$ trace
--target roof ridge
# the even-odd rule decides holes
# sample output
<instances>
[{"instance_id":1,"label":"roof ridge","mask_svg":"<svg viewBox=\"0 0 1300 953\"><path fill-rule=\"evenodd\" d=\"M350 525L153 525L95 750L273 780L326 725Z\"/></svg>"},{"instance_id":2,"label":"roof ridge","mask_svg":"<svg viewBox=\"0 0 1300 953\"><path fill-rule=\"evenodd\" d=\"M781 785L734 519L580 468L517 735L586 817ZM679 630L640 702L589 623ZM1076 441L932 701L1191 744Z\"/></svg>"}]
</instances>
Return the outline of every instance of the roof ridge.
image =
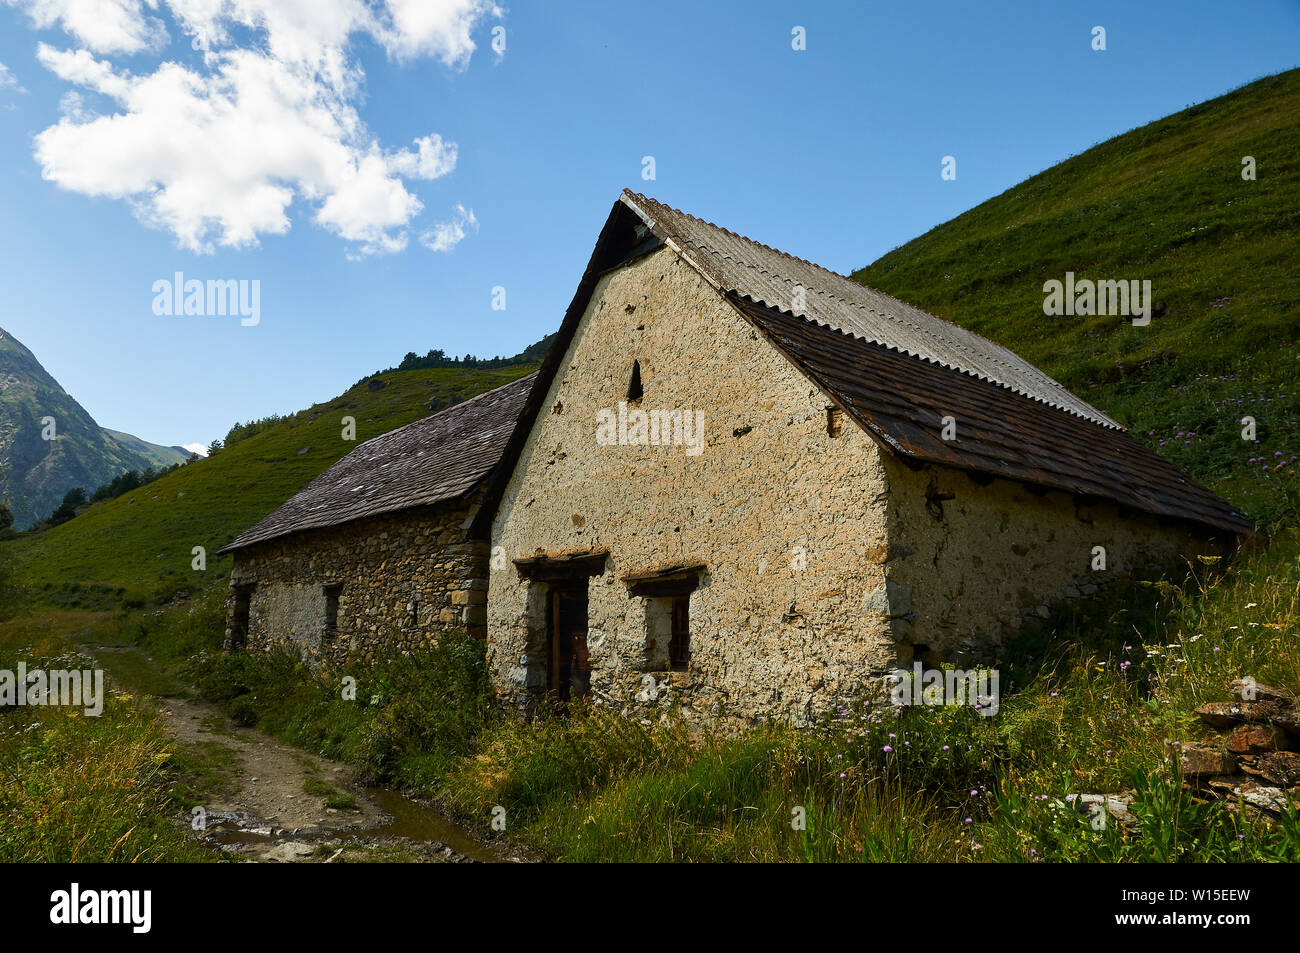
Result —
<instances>
[{"instance_id":1,"label":"roof ridge","mask_svg":"<svg viewBox=\"0 0 1300 953\"><path fill-rule=\"evenodd\" d=\"M685 211L676 208L644 194L633 192L625 187L624 193L632 198L655 203L672 212L713 228L740 240L825 272L833 276L849 281L853 279L810 260L802 258L744 235Z\"/></svg>"},{"instance_id":2,"label":"roof ridge","mask_svg":"<svg viewBox=\"0 0 1300 953\"><path fill-rule=\"evenodd\" d=\"M460 401L449 405L421 418L416 419L370 438L357 445L354 450L358 450L372 442L383 439L447 413L454 410L462 410L469 405L491 395L500 390L528 379L537 375L540 371L534 371L529 374L514 379Z\"/></svg>"},{"instance_id":3,"label":"roof ridge","mask_svg":"<svg viewBox=\"0 0 1300 953\"><path fill-rule=\"evenodd\" d=\"M827 330L870 345L882 347L889 351L947 370L956 372L1009 391L1019 396L1091 423L1098 423L1105 429L1128 433L1127 428L1117 424L1113 425L1104 423L1059 404L1028 393L1010 384L964 368L955 367L895 345L873 339L836 326L818 318L800 314L755 298L751 294L737 294L742 298L757 306L770 309Z\"/></svg>"},{"instance_id":4,"label":"roof ridge","mask_svg":"<svg viewBox=\"0 0 1300 953\"><path fill-rule=\"evenodd\" d=\"M1123 426L1010 349L964 326L813 262L765 244L625 187L620 199L671 233L687 258L701 255L699 269L709 257L718 263L708 265L709 272L729 265L742 269L759 280L796 285L812 292L819 298L845 308L844 317L852 324L855 315L869 315L897 326L901 334L918 338L917 344L937 355L934 359L887 341L876 341L895 351L924 359L930 363L991 383L1107 429L1127 430ZM761 249L795 265L805 266L817 274L840 280L847 288L830 282L807 285L798 278L764 267L762 256L739 258L708 242L707 236L671 227L655 211L654 206L756 249ZM796 314L798 318L837 329L827 317ZM887 309L876 309L856 293L877 296ZM856 332L844 332L855 338L874 340ZM935 323L928 325L921 314Z\"/></svg>"},{"instance_id":5,"label":"roof ridge","mask_svg":"<svg viewBox=\"0 0 1300 953\"><path fill-rule=\"evenodd\" d=\"M797 256L738 233L688 212L672 207L649 196L624 189L632 198L653 202L675 213L720 231L733 237L775 253L783 257L799 262L868 290L880 296L915 309L939 321L1000 347L997 343L927 310L903 301L895 296L880 290L807 259ZM812 288L812 292L833 298L852 308L904 323L932 337L936 336L934 332L902 316L877 310L836 294L831 290ZM751 262L739 262L745 266L787 282L802 283L797 280L775 272L770 272ZM954 341L954 346L970 351L969 345ZM997 358L999 363L1008 364L1003 358ZM711 250L715 254L722 255L721 251Z\"/></svg>"}]
</instances>

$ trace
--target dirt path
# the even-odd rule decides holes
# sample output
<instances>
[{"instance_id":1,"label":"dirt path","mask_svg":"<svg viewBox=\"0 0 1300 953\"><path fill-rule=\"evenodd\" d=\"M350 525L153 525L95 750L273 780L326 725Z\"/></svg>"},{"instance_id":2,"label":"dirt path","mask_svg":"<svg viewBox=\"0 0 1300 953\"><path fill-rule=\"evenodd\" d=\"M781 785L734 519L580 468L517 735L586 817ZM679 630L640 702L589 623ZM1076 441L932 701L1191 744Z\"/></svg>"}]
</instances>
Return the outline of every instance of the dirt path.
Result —
<instances>
[{"instance_id":1,"label":"dirt path","mask_svg":"<svg viewBox=\"0 0 1300 953\"><path fill-rule=\"evenodd\" d=\"M225 767L201 802L203 829L194 835L254 861L285 862L387 861L452 862L504 859L429 809L388 790L359 788L351 782L352 771L346 765L313 755L257 731L232 725L213 704L182 698L166 698L158 704L174 737L204 762Z\"/></svg>"},{"instance_id":2,"label":"dirt path","mask_svg":"<svg viewBox=\"0 0 1300 953\"><path fill-rule=\"evenodd\" d=\"M309 753L256 730L234 725L212 704L177 694L156 700L166 726L178 743L174 756L190 811L185 819L194 835L214 847L241 855L252 862L328 862L383 861L430 862L504 861L520 859L501 849L488 846L434 809L387 789L359 787L349 766ZM153 668L157 665L138 649L81 644L100 659L112 684L114 663Z\"/></svg>"},{"instance_id":3,"label":"dirt path","mask_svg":"<svg viewBox=\"0 0 1300 953\"><path fill-rule=\"evenodd\" d=\"M193 745L218 745L232 754L237 761L237 790L225 797L215 792L203 806L209 814L248 813L266 822L266 826L291 831L319 828L329 829L360 826L378 826L385 818L384 812L366 798L357 796L357 810L345 811L325 806L326 797L306 794L303 787L311 776L337 788L346 788L351 774L345 765L314 756L254 730L232 726L213 704L181 698L166 698L158 703L172 733L181 741Z\"/></svg>"}]
</instances>

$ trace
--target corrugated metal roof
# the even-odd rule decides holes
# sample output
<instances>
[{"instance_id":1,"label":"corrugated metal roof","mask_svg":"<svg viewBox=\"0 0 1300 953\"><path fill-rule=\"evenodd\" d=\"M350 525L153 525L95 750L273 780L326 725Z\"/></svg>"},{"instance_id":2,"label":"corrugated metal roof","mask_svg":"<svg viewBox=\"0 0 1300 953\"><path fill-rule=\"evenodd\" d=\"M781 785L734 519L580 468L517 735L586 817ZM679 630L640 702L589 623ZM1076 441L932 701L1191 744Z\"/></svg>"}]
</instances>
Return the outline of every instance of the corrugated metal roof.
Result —
<instances>
[{"instance_id":1,"label":"corrugated metal roof","mask_svg":"<svg viewBox=\"0 0 1300 953\"><path fill-rule=\"evenodd\" d=\"M1026 397L891 349L802 319L750 299L732 295L732 302L798 367L868 431L902 457L969 470L1087 496L1111 500L1154 515L1198 522L1239 535L1253 534L1253 525L1239 512L1124 431L1101 426ZM947 442L941 437L942 417L955 418L958 438Z\"/></svg>"},{"instance_id":2,"label":"corrugated metal roof","mask_svg":"<svg viewBox=\"0 0 1300 953\"><path fill-rule=\"evenodd\" d=\"M641 194L625 190L620 199L715 287L799 316L809 321L1000 385L1020 394L1110 428L1123 427L1009 350L959 326L825 268L787 254L670 207ZM796 301L796 288L803 287L803 305Z\"/></svg>"},{"instance_id":3,"label":"corrugated metal roof","mask_svg":"<svg viewBox=\"0 0 1300 953\"><path fill-rule=\"evenodd\" d=\"M413 507L459 498L472 490L500 464L538 374L534 373L362 443L313 480L288 501L220 551L227 552L303 530L321 528Z\"/></svg>"}]
</instances>

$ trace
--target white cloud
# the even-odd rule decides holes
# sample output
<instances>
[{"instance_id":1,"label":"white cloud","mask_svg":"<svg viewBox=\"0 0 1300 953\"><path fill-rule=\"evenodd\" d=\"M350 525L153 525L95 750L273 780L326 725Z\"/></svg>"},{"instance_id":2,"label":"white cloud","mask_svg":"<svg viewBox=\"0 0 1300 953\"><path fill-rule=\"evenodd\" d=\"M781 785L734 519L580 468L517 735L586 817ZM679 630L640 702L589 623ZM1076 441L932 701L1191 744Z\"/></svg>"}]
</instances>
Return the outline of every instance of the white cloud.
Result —
<instances>
[{"instance_id":1,"label":"white cloud","mask_svg":"<svg viewBox=\"0 0 1300 953\"><path fill-rule=\"evenodd\" d=\"M136 53L146 50L159 49L169 40L165 28L160 20L145 13L144 6L155 7L157 0L46 0L3 0L10 6L25 10L36 29L47 29L57 26L89 49L101 53Z\"/></svg>"},{"instance_id":2,"label":"white cloud","mask_svg":"<svg viewBox=\"0 0 1300 953\"><path fill-rule=\"evenodd\" d=\"M436 224L433 228L423 233L420 238L421 243L431 250L437 252L450 252L465 238L471 229L477 233L479 224L472 209L467 210L462 204L455 205L456 215L451 221Z\"/></svg>"},{"instance_id":3,"label":"white cloud","mask_svg":"<svg viewBox=\"0 0 1300 953\"><path fill-rule=\"evenodd\" d=\"M12 72L4 63L0 63L0 90L13 89L20 93L25 93L28 91L19 85L17 78ZM454 166L454 145L452 160Z\"/></svg>"},{"instance_id":4,"label":"white cloud","mask_svg":"<svg viewBox=\"0 0 1300 953\"><path fill-rule=\"evenodd\" d=\"M470 35L471 29L477 22L489 16L500 18L503 12L496 4L482 0L441 0L435 3L428 0L385 0L390 24L380 37L391 54L404 59L431 56L441 59L447 66L462 67L467 63L476 47Z\"/></svg>"},{"instance_id":5,"label":"white cloud","mask_svg":"<svg viewBox=\"0 0 1300 953\"><path fill-rule=\"evenodd\" d=\"M433 56L453 67L463 67L475 48L469 33L484 16L500 16L500 9L482 0L141 0L100 0L135 26L93 35L85 25L85 0L0 0L27 8L34 21L52 18L87 48L64 50L40 43L36 54L41 65L78 89L64 95L59 122L36 135L36 158L46 179L69 191L127 201L142 222L170 231L182 247L197 252L255 246L261 236L286 234L295 202L308 203L315 223L354 245L350 258L405 250L409 228L424 206L405 181L437 179L455 170L459 148L435 133L415 139L410 147L388 152L371 136L355 107L365 75L348 45L356 34L371 35L394 57ZM148 17L141 5L160 10L166 3L182 33L196 37L197 63L163 61L149 74L123 70L95 52L132 51L125 37L149 35ZM421 239L437 250L449 250L478 222L461 208L459 219L430 228ZM232 27L250 29L262 39L255 47L234 45ZM99 96L112 101L112 110L93 110Z\"/></svg>"},{"instance_id":6,"label":"white cloud","mask_svg":"<svg viewBox=\"0 0 1300 953\"><path fill-rule=\"evenodd\" d=\"M445 143L437 133L414 140L417 151L403 150L388 157L388 167L392 172L412 178L432 180L448 174L454 170L458 157L458 146L454 143Z\"/></svg>"},{"instance_id":7,"label":"white cloud","mask_svg":"<svg viewBox=\"0 0 1300 953\"><path fill-rule=\"evenodd\" d=\"M124 101L130 89L131 83L129 73L119 77L108 62L98 60L87 50L67 51L58 50L44 43L39 43L37 50L37 60L46 68L63 80Z\"/></svg>"},{"instance_id":8,"label":"white cloud","mask_svg":"<svg viewBox=\"0 0 1300 953\"><path fill-rule=\"evenodd\" d=\"M182 448L196 454L201 457L206 457L208 454L207 446L201 443L195 442L193 443L181 444Z\"/></svg>"}]
</instances>

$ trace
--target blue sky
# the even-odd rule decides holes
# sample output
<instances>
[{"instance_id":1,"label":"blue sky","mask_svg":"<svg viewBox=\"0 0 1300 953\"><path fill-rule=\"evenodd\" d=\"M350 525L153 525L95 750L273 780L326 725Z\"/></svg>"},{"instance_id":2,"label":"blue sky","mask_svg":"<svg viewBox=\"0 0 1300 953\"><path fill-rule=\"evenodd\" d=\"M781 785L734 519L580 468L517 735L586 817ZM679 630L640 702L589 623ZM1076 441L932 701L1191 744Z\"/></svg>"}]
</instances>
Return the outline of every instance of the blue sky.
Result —
<instances>
[{"instance_id":1,"label":"blue sky","mask_svg":"<svg viewBox=\"0 0 1300 953\"><path fill-rule=\"evenodd\" d=\"M330 397L409 351L511 355L557 327L609 209L624 185L839 272L848 272L1041 170L1106 138L1300 62L1300 0L1245 2L959 2L493 3L471 0L0 0L0 320L101 424L165 444L211 442L238 420L294 411ZM153 284L180 271L188 278L260 281L260 324L244 328L236 317L155 315ZM957 180L940 179L942 156L957 157ZM506 288L506 310L491 309L493 287ZM1096 25L1106 28L1106 51L1090 48ZM643 156L655 157L655 181L642 180ZM806 29L806 50L792 50L793 27Z\"/></svg>"}]
</instances>

